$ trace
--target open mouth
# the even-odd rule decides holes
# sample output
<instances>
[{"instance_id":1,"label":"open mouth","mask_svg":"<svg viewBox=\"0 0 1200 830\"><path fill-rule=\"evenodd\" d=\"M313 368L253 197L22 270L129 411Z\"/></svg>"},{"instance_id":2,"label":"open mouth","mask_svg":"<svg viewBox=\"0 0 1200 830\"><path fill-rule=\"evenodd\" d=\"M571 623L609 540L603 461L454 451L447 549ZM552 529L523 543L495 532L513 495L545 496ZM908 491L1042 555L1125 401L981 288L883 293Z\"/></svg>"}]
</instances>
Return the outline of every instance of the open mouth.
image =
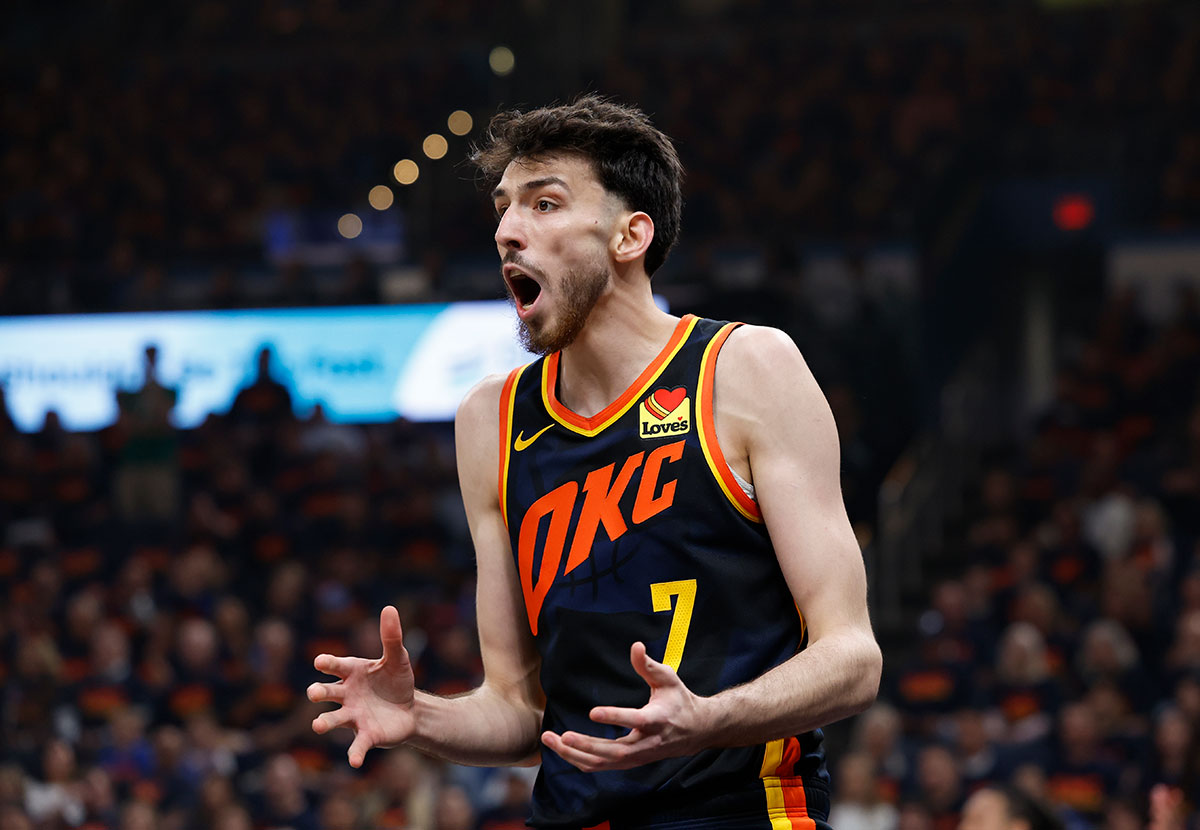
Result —
<instances>
[{"instance_id":1,"label":"open mouth","mask_svg":"<svg viewBox=\"0 0 1200 830\"><path fill-rule=\"evenodd\" d=\"M522 310L528 309L535 303L541 292L541 286L536 280L521 273L513 271L507 275L507 280L510 291L518 307Z\"/></svg>"}]
</instances>

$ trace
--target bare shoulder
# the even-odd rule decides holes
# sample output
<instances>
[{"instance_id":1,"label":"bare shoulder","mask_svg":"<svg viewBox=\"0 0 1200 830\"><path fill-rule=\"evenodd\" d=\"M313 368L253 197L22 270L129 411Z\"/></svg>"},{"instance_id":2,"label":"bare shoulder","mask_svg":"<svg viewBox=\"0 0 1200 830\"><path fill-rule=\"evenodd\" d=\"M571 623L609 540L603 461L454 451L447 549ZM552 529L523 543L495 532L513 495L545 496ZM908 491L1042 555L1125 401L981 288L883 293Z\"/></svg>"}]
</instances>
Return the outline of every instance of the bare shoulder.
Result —
<instances>
[{"instance_id":1,"label":"bare shoulder","mask_svg":"<svg viewBox=\"0 0 1200 830\"><path fill-rule=\"evenodd\" d=\"M761 326L743 325L732 331L721 351L716 370L717 404L719 413L736 418L757 421L764 417L775 417L785 408L791 416L804 415L810 408L828 410L824 396L798 348L789 336L779 329Z\"/></svg>"},{"instance_id":2,"label":"bare shoulder","mask_svg":"<svg viewBox=\"0 0 1200 830\"><path fill-rule=\"evenodd\" d=\"M457 425L476 427L488 424L499 425L499 400L507 376L503 374L492 374L475 384L466 394L458 406L455 420Z\"/></svg>"},{"instance_id":3,"label":"bare shoulder","mask_svg":"<svg viewBox=\"0 0 1200 830\"><path fill-rule=\"evenodd\" d=\"M490 500L495 484L496 469L499 462L499 403L506 376L501 374L487 376L471 388L459 404L455 420L455 439L460 485L466 498L470 499L473 494L485 496Z\"/></svg>"}]
</instances>

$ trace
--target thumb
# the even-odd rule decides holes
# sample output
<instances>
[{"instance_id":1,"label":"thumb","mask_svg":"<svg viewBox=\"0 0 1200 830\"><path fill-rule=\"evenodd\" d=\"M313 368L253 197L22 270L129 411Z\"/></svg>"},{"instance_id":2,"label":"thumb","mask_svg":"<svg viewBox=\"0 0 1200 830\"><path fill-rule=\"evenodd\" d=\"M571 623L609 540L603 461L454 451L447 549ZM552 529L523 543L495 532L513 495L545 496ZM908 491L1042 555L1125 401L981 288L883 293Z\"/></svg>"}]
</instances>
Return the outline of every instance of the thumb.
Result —
<instances>
[{"instance_id":1,"label":"thumb","mask_svg":"<svg viewBox=\"0 0 1200 830\"><path fill-rule=\"evenodd\" d=\"M676 673L670 667L656 661L649 657L644 642L635 642L631 648L631 663L636 673L652 688L666 685L672 682L672 678L677 678Z\"/></svg>"},{"instance_id":2,"label":"thumb","mask_svg":"<svg viewBox=\"0 0 1200 830\"><path fill-rule=\"evenodd\" d=\"M404 658L403 634L398 611L394 606L389 605L382 609L380 616L380 637L383 648L383 656L385 660L394 659L399 660Z\"/></svg>"}]
</instances>

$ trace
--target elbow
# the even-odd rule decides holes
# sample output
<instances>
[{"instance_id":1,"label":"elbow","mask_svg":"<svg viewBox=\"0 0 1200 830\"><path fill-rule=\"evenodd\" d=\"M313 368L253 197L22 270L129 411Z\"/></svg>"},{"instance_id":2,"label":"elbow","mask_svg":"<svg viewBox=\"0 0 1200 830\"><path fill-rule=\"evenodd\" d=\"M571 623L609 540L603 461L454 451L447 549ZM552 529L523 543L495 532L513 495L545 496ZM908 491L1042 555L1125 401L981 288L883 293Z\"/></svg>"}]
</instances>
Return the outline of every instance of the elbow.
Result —
<instances>
[{"instance_id":1,"label":"elbow","mask_svg":"<svg viewBox=\"0 0 1200 830\"><path fill-rule=\"evenodd\" d=\"M853 692L851 696L855 714L868 708L875 702L880 686L883 663L882 652L873 636L867 635L860 650Z\"/></svg>"}]
</instances>

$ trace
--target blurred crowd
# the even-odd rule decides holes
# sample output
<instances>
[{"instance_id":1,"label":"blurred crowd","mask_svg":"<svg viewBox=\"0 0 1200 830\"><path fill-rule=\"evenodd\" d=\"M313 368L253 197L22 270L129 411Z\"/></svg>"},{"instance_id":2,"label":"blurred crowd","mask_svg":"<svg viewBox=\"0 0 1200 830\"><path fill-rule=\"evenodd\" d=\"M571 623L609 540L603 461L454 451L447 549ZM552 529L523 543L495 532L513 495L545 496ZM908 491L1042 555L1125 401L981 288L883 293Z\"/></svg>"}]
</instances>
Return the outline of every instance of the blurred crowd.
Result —
<instances>
[{"instance_id":1,"label":"blurred crowd","mask_svg":"<svg viewBox=\"0 0 1200 830\"><path fill-rule=\"evenodd\" d=\"M909 658L886 665L882 702L859 719L851 752L835 760L835 827L844 830L897 826L943 830L955 827L966 795L987 782L1011 782L1056 806L1070 827L1137 828L1145 826L1146 798L1156 783L1179 788L1188 801L1193 827L1200 807L1200 303L1186 297L1174 322L1158 328L1147 326L1128 291L1112 297L1091 330L1073 342L1071 361L1060 370L1054 402L1035 424L1027 441L993 454L963 520L946 532L960 567L931 586L930 605L919 620L918 642Z\"/></svg>"},{"instance_id":2,"label":"blurred crowd","mask_svg":"<svg viewBox=\"0 0 1200 830\"><path fill-rule=\"evenodd\" d=\"M455 263L489 254L491 211L460 163L471 137L453 139L447 158L431 163L420 154L421 141L459 107L475 114L475 137L498 103L542 102L591 88L640 104L677 142L687 171L684 246L673 265L695 277L712 246L737 241L776 251L804 239L914 238L958 182L1051 174L1109 177L1120 191L1121 223L1140 228L1170 228L1200 221L1200 122L1191 103L1200 95L1200 19L1190 2L1155 2L1053 15L1025 2L920 3L912 12L885 4L808 2L801 16L791 2L524 4L511 14L469 2L270 2L255 6L217 0L180 7L135 0L88 6L65 22L41 3L13 3L0 50L0 103L6 128L0 136L0 306L6 314L367 301L378 294L378 275L360 264L307 269L302 257L267 262L268 227L277 215L322 216L331 237L337 215L364 207L368 189L386 181L400 192L395 210L411 216L405 259L421 274L416 293L445 297ZM519 55L513 75L500 79L488 70L487 50L504 39ZM389 174L405 155L420 160L426 171L415 189L398 188ZM554 46L564 36L580 40L569 54ZM245 273L254 273L262 287L245 293Z\"/></svg>"},{"instance_id":3,"label":"blurred crowd","mask_svg":"<svg viewBox=\"0 0 1200 830\"><path fill-rule=\"evenodd\" d=\"M304 421L293 416L290 392L265 372L240 391L230 411L193 430L175 430L167 421L176 393L157 379L157 354L150 348L143 385L119 394L120 418L97 433L64 433L51 416L42 430L28 436L0 426L0 597L0 826L6 830L61 828L233 828L495 830L523 825L530 781L528 770L498 773L449 768L411 752L374 753L362 775L345 764L346 736L316 737L309 723L322 708L307 702L304 688L320 676L310 667L316 653L378 655L377 611L386 603L399 605L420 684L438 694L453 694L474 687L481 673L474 627L473 555L458 494L450 428L396 423L361 428L329 423L318 408Z\"/></svg>"}]
</instances>

